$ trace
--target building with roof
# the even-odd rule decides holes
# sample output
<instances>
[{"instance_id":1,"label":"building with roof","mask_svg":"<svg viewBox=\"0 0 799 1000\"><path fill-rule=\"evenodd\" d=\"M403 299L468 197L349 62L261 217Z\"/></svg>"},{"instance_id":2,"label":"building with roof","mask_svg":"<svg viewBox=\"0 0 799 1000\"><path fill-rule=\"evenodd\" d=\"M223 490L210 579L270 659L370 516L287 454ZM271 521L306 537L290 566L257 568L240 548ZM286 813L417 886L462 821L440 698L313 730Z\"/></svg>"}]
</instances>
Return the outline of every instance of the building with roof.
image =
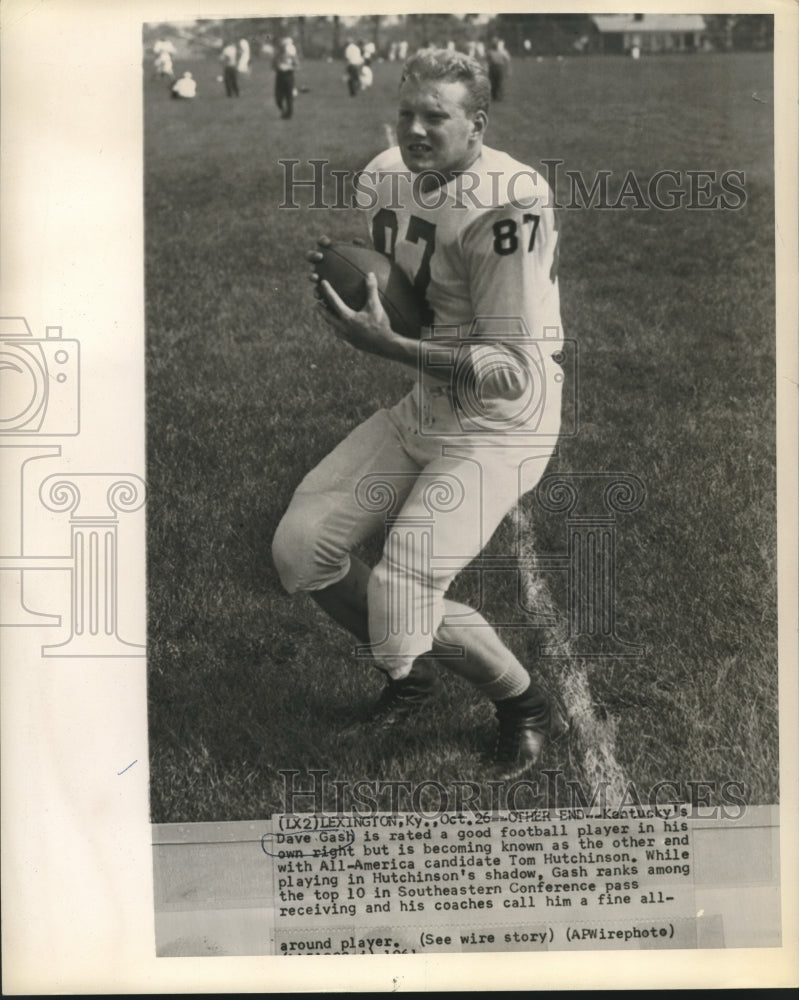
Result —
<instances>
[{"instance_id":1,"label":"building with roof","mask_svg":"<svg viewBox=\"0 0 799 1000\"><path fill-rule=\"evenodd\" d=\"M700 14L605 14L590 16L593 27L592 47L594 51L611 54L630 54L635 48L642 54L676 52L694 52L704 48L707 35L705 19Z\"/></svg>"}]
</instances>

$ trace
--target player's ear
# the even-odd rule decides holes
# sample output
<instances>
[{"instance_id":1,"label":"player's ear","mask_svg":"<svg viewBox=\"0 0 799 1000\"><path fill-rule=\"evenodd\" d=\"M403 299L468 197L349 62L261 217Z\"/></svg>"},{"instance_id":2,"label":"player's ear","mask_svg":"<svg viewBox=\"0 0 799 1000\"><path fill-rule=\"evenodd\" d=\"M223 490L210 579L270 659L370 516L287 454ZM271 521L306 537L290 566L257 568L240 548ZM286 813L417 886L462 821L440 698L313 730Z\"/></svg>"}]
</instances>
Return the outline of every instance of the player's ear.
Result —
<instances>
[{"instance_id":1,"label":"player's ear","mask_svg":"<svg viewBox=\"0 0 799 1000\"><path fill-rule=\"evenodd\" d=\"M487 113L481 109L475 112L472 117L473 129L473 138L481 138L486 130L488 122Z\"/></svg>"}]
</instances>

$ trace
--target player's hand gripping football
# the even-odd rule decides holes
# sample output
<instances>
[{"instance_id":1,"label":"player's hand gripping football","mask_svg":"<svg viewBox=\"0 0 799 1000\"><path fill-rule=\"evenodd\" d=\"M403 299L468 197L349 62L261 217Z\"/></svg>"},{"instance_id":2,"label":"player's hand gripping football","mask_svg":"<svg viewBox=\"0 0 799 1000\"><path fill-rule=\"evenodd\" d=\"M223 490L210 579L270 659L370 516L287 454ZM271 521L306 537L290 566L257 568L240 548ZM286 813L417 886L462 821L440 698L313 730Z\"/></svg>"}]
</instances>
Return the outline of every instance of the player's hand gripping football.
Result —
<instances>
[{"instance_id":1,"label":"player's hand gripping football","mask_svg":"<svg viewBox=\"0 0 799 1000\"><path fill-rule=\"evenodd\" d=\"M321 315L336 336L360 350L399 360L406 360L397 356L397 347L407 339L392 330L389 319L380 301L376 276L371 272L366 278L367 298L364 306L359 312L349 308L326 280L321 280L314 270L309 277L315 285L315 293L319 303ZM320 251L309 251L305 257L312 265L324 259ZM319 246L328 247L331 242L327 236L318 239ZM364 245L363 241L353 240L357 245Z\"/></svg>"}]
</instances>

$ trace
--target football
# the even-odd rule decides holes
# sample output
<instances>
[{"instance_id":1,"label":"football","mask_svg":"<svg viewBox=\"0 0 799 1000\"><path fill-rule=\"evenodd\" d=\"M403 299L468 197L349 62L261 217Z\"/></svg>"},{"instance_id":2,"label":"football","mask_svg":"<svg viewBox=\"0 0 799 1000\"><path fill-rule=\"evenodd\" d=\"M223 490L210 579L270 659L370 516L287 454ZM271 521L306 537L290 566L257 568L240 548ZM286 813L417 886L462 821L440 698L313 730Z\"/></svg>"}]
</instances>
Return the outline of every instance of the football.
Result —
<instances>
[{"instance_id":1,"label":"football","mask_svg":"<svg viewBox=\"0 0 799 1000\"><path fill-rule=\"evenodd\" d=\"M377 279L379 296L394 331L404 336L415 339L420 339L423 324L419 299L411 283L402 270L381 253L370 248L353 244L338 243L318 248L324 258L315 264L315 271L319 278L326 280L348 306L357 311L363 308L366 302L365 276L372 271Z\"/></svg>"}]
</instances>

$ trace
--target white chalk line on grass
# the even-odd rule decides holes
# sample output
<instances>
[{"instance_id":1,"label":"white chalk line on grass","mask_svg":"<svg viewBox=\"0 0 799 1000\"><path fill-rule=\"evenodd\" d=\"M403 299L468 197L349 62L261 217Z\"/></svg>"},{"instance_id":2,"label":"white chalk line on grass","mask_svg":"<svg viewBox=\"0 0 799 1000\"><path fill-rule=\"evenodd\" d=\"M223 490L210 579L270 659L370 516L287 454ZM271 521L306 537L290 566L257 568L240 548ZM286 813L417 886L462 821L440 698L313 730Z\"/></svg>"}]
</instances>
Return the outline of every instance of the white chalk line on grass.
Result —
<instances>
[{"instance_id":1,"label":"white chalk line on grass","mask_svg":"<svg viewBox=\"0 0 799 1000\"><path fill-rule=\"evenodd\" d=\"M612 806L623 800L628 783L621 766L615 756L616 721L611 719L604 721L597 717L591 696L586 664L581 659L569 657L570 642L564 642L564 656L551 662L548 675L568 715L571 729L575 734L582 763L582 769L587 786L585 790L588 800L597 788L597 801ZM521 530L520 554L523 560L521 569L527 603L548 616L558 617L558 610L553 601L546 581L540 573L532 569L536 549L534 532L529 518L520 510Z\"/></svg>"}]
</instances>

